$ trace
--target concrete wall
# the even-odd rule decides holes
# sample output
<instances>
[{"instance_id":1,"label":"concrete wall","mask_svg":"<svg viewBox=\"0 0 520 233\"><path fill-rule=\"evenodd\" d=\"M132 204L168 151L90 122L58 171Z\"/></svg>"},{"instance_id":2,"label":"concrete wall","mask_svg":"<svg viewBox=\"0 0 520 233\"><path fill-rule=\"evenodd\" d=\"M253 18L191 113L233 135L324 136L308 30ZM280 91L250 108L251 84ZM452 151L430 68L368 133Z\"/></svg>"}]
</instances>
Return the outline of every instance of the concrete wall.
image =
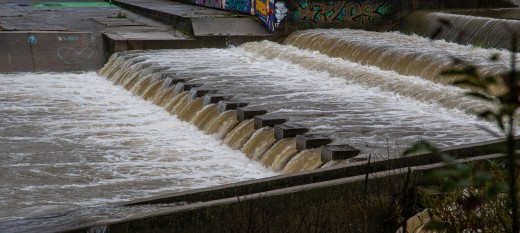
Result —
<instances>
[{"instance_id":1,"label":"concrete wall","mask_svg":"<svg viewBox=\"0 0 520 233\"><path fill-rule=\"evenodd\" d=\"M95 34L87 33L57 32L0 32L0 72L54 72L79 71L98 70L105 63L105 58L103 44L101 38Z\"/></svg>"},{"instance_id":2,"label":"concrete wall","mask_svg":"<svg viewBox=\"0 0 520 233\"><path fill-rule=\"evenodd\" d=\"M420 186L434 184L428 175L431 170L445 165L441 163L417 167L392 170L332 180L328 181L296 186L247 195L211 200L195 200L188 204L120 220L100 222L93 225L79 226L75 229L63 230L67 232L175 232L300 232L327 232L331 233L340 232L394 232L399 226L399 219L406 219L410 217L417 211L422 209L414 192ZM501 155L489 155L471 159L500 159ZM241 185L237 183L236 190L240 193Z\"/></svg>"},{"instance_id":3,"label":"concrete wall","mask_svg":"<svg viewBox=\"0 0 520 233\"><path fill-rule=\"evenodd\" d=\"M256 15L264 26L272 32L287 34L295 30L314 28L360 28L370 30L385 30L389 29L414 10L421 9L469 8L484 7L510 7L515 6L505 0L341 0L337 1L323 0L299 0L295 1L285 0L180 0L178 1L194 4L252 15Z\"/></svg>"}]
</instances>

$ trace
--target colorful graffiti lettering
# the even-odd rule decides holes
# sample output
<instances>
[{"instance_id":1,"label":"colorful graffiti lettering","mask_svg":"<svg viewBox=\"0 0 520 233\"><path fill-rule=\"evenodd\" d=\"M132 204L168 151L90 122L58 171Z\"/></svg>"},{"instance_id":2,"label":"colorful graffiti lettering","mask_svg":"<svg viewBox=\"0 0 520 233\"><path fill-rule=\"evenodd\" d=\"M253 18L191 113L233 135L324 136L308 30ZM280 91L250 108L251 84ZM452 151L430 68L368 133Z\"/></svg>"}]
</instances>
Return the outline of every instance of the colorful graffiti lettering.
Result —
<instances>
[{"instance_id":1,"label":"colorful graffiti lettering","mask_svg":"<svg viewBox=\"0 0 520 233\"><path fill-rule=\"evenodd\" d=\"M358 1L335 1L315 3L310 3L306 0L299 1L299 9L294 12L293 16L295 20L313 23L329 22L333 21L342 22L346 22L355 26L376 25L381 23L384 15L389 14L392 9L392 5L387 5L383 2L365 1L360 2Z\"/></svg>"},{"instance_id":2,"label":"colorful graffiti lettering","mask_svg":"<svg viewBox=\"0 0 520 233\"><path fill-rule=\"evenodd\" d=\"M246 14L252 15L256 15L265 26L272 32L275 30L275 24L278 25L285 17L287 10L285 4L279 5L280 11L278 20L275 19L275 4L274 0L191 0L192 3L199 5L231 11L235 11Z\"/></svg>"},{"instance_id":3,"label":"colorful graffiti lettering","mask_svg":"<svg viewBox=\"0 0 520 233\"><path fill-rule=\"evenodd\" d=\"M262 22L270 31L274 31L275 27L274 25L275 23L275 18L274 11L275 7L274 4L274 0L256 0L255 5L255 13L257 16Z\"/></svg>"},{"instance_id":4,"label":"colorful graffiti lettering","mask_svg":"<svg viewBox=\"0 0 520 233\"><path fill-rule=\"evenodd\" d=\"M252 7L254 3L254 0L225 0L225 9L231 11L235 11L240 12L246 14L254 14L254 8Z\"/></svg>"}]
</instances>

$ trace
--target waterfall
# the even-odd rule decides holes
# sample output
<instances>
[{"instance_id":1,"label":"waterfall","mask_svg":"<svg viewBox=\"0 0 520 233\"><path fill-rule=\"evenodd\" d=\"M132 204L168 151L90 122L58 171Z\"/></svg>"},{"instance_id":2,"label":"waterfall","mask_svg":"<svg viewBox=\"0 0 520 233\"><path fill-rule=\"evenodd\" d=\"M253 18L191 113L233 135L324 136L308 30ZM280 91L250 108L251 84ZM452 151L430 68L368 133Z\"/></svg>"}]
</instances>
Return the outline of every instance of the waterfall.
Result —
<instances>
[{"instance_id":1,"label":"waterfall","mask_svg":"<svg viewBox=\"0 0 520 233\"><path fill-rule=\"evenodd\" d=\"M416 34L425 37L436 35L435 39L443 39L447 41L463 44L471 44L478 47L511 49L511 43L513 36L513 32L520 32L520 22L516 20L501 19L485 17L485 11L470 11L438 12L416 11L406 18L397 29L401 32L409 34ZM468 13L476 15L463 15ZM516 47L517 51L520 47Z\"/></svg>"}]
</instances>

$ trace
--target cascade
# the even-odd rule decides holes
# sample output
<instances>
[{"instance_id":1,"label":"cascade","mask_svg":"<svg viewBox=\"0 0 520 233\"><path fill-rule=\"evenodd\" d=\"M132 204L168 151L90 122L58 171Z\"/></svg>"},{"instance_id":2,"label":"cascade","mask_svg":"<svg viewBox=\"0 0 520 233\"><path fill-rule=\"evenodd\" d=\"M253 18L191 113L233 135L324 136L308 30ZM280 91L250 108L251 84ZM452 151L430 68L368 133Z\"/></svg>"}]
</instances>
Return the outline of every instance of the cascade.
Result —
<instances>
[{"instance_id":1,"label":"cascade","mask_svg":"<svg viewBox=\"0 0 520 233\"><path fill-rule=\"evenodd\" d=\"M190 123L192 123L200 129L203 129L208 122L212 119L217 117L217 111L216 104L211 104L206 106L202 109L203 110L198 111L194 117L190 120Z\"/></svg>"},{"instance_id":2,"label":"cascade","mask_svg":"<svg viewBox=\"0 0 520 233\"><path fill-rule=\"evenodd\" d=\"M153 100L153 103L159 106L165 107L168 101L172 99L174 95L174 90L175 86L171 86L171 87L164 88L160 88L156 96Z\"/></svg>"},{"instance_id":3,"label":"cascade","mask_svg":"<svg viewBox=\"0 0 520 233\"><path fill-rule=\"evenodd\" d=\"M416 140L417 134L426 135L448 145L446 141L474 132L465 125L474 120L465 119L464 112L474 113L493 106L462 96L463 89L445 85L448 80L439 80L434 74L451 63L450 59L440 52L447 49L467 57L485 68L484 72L493 73L508 66L505 62L491 63L480 57L501 51L485 49L468 49L468 47L440 41L432 42L424 38L396 33L379 33L354 30L309 30L291 34L283 45L268 41L247 43L237 48L224 49L178 50L115 54L100 72L116 84L121 85L135 94L160 106L180 119L191 123L207 133L213 135L231 148L240 150L248 157L259 162L274 171L286 173L297 172L316 168L322 165L320 150L316 149L297 151L295 136L277 140L274 135L274 128L261 126L256 131L254 119L238 121L237 110L217 109L215 102L205 106L204 97L195 97L186 90L198 88L217 91L218 95L212 97L227 99L228 93L232 101L247 103L249 107L264 108L275 117L282 116L290 123L301 123L310 131L322 134L340 144L350 144L365 151L385 151L381 143L386 138L408 142ZM164 81L168 73L160 73L165 70L181 81L173 86ZM260 71L265 66L278 67L280 74L266 74ZM215 58L215 63L200 61L209 54ZM462 116L465 120L461 122L454 121L452 115ZM465 138L455 143L464 143L470 139ZM231 57L235 63L230 64ZM429 109L435 109L435 114Z\"/></svg>"},{"instance_id":4,"label":"cascade","mask_svg":"<svg viewBox=\"0 0 520 233\"><path fill-rule=\"evenodd\" d=\"M194 117L196 113L202 109L203 105L203 98L199 97L191 101L187 101L187 104L181 108L178 109L177 113L177 117L181 119L181 120L188 121Z\"/></svg>"},{"instance_id":5,"label":"cascade","mask_svg":"<svg viewBox=\"0 0 520 233\"><path fill-rule=\"evenodd\" d=\"M392 71L384 71L374 67L368 67L342 59L336 58L330 58L323 54L307 50L303 50L290 46L285 46L270 42L247 43L242 47L247 51L258 53L270 59L284 59L316 71L327 71L333 77L340 77L348 81L361 84L367 87L376 87L382 90L392 92L415 99L427 102L434 102L446 107L459 109L472 114L480 112L483 109L490 107L489 105L473 99L462 96L463 91L459 88L431 82L414 76L406 76L400 75ZM288 39L286 41L298 40L302 37ZM310 36L307 40L313 40Z\"/></svg>"},{"instance_id":6,"label":"cascade","mask_svg":"<svg viewBox=\"0 0 520 233\"><path fill-rule=\"evenodd\" d=\"M228 111L220 114L215 120L209 122L208 125L206 132L210 134L216 134L217 138L222 139L235 127L238 123L236 115L236 111L232 110Z\"/></svg>"},{"instance_id":7,"label":"cascade","mask_svg":"<svg viewBox=\"0 0 520 233\"><path fill-rule=\"evenodd\" d=\"M307 170L311 170L320 167L323 163L320 159L320 150L318 149L312 149L310 150L305 150L300 152L296 155L290 160L282 171L283 174L298 172Z\"/></svg>"},{"instance_id":8,"label":"cascade","mask_svg":"<svg viewBox=\"0 0 520 233\"><path fill-rule=\"evenodd\" d=\"M435 39L443 39L447 41L463 44L471 44L478 47L511 49L511 41L513 37L513 32L520 32L520 22L517 20L499 19L486 17L486 11L466 11L444 12L438 12L416 11L406 18L397 29L401 32L409 34L416 34L425 37L429 37L436 34L437 30L442 29L437 34ZM445 25L445 22L449 22L449 26ZM473 15L463 15L468 13Z\"/></svg>"},{"instance_id":9,"label":"cascade","mask_svg":"<svg viewBox=\"0 0 520 233\"><path fill-rule=\"evenodd\" d=\"M166 105L165 109L171 114L175 114L185 107L188 103L188 92L184 92L177 95Z\"/></svg>"},{"instance_id":10,"label":"cascade","mask_svg":"<svg viewBox=\"0 0 520 233\"><path fill-rule=\"evenodd\" d=\"M273 145L276 141L273 135L274 133L274 129L270 127L265 127L256 131L251 137L244 145L241 150L243 152L250 158L257 160Z\"/></svg>"},{"instance_id":11,"label":"cascade","mask_svg":"<svg viewBox=\"0 0 520 233\"><path fill-rule=\"evenodd\" d=\"M146 100L151 100L155 99L158 93L162 93L158 89L162 86L163 80L157 79L157 77L152 77L157 81L155 81L142 93L142 97Z\"/></svg>"},{"instance_id":12,"label":"cascade","mask_svg":"<svg viewBox=\"0 0 520 233\"><path fill-rule=\"evenodd\" d=\"M278 172L282 170L290 159L298 152L296 149L296 142L295 138L287 138L281 140L277 142L268 150L265 153L260 160L264 165L271 168L271 170Z\"/></svg>"},{"instance_id":13,"label":"cascade","mask_svg":"<svg viewBox=\"0 0 520 233\"><path fill-rule=\"evenodd\" d=\"M435 82L447 84L453 82L453 78L440 78L439 73L452 65L454 58L461 59L477 66L482 74L489 75L498 75L509 69L509 53L505 51L464 46L443 41L432 41L426 38L417 36L411 36L395 32L378 33L359 30L328 30L318 29L293 33L286 39L285 43L304 49L311 49L327 55L366 65L376 66L383 70L396 72L402 75L418 77ZM489 58L496 54L503 59L497 61L490 61ZM495 88L497 93L503 90L499 85Z\"/></svg>"},{"instance_id":14,"label":"cascade","mask_svg":"<svg viewBox=\"0 0 520 233\"><path fill-rule=\"evenodd\" d=\"M227 135L223 141L223 143L229 146L230 148L235 149L241 149L244 145L251 137L255 132L253 119L249 119L251 120L246 120L242 122L234 129Z\"/></svg>"}]
</instances>

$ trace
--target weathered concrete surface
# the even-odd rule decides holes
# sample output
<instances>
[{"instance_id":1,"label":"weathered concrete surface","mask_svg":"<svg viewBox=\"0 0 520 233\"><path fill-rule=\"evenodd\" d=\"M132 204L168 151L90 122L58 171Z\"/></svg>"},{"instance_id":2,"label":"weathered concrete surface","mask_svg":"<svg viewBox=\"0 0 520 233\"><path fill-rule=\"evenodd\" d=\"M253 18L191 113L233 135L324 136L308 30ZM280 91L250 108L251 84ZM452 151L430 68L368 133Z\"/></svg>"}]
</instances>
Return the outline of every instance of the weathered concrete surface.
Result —
<instances>
[{"instance_id":1,"label":"weathered concrete surface","mask_svg":"<svg viewBox=\"0 0 520 233\"><path fill-rule=\"evenodd\" d=\"M416 155L386 160L374 160L373 157L369 166L366 161L350 161L347 163L341 163L330 167L317 169L293 174L289 174L242 182L239 184L232 184L187 191L129 202L123 203L123 205L134 205L159 204L181 202L201 202L232 197L239 195L248 195L278 189L282 189L295 186L327 181L365 174L368 168L372 172L380 172L395 169L433 164L443 162L437 155L426 153L419 153ZM443 151L457 159L467 159L497 152L497 146L502 144L504 140L495 140L487 142L477 143L449 148ZM519 138L516 142L520 142Z\"/></svg>"},{"instance_id":2,"label":"weathered concrete surface","mask_svg":"<svg viewBox=\"0 0 520 233\"><path fill-rule=\"evenodd\" d=\"M438 163L406 169L398 169L355 176L321 182L290 187L247 195L237 194L233 196L216 200L199 200L199 202L152 213L147 213L124 220L99 222L94 226L81 226L66 232L90 232L96 229L103 229L108 232L223 232L231 228L239 232L248 232L247 229L265 229L261 232L277 232L283 229L294 229L290 232L302 232L307 227L321 229L320 224L325 224L330 227L322 232L379 232L393 232L397 228L397 224L395 216L402 216L405 220L413 214L409 212L399 212L394 208L398 205L403 209L413 209L415 204L412 190L418 186L435 184L427 176L428 172L445 164ZM499 159L503 156L494 154L471 159ZM237 185L235 191L240 192L242 187Z\"/></svg>"},{"instance_id":3,"label":"weathered concrete surface","mask_svg":"<svg viewBox=\"0 0 520 233\"><path fill-rule=\"evenodd\" d=\"M37 71L79 71L96 70L103 65L105 61L101 38L92 33L60 32L0 32L0 63L0 72Z\"/></svg>"},{"instance_id":4,"label":"weathered concrete surface","mask_svg":"<svg viewBox=\"0 0 520 233\"><path fill-rule=\"evenodd\" d=\"M178 31L184 32L189 38L164 38L164 36L145 33L131 35L119 33L105 33L105 38L107 41L109 53L129 50L166 49L222 47L227 47L231 45L238 45L246 42L267 39L271 39L273 35L268 32L258 23L254 21L252 17L232 13L220 10L166 0L150 0L146 1L136 0L113 0L114 3L124 8L168 25Z\"/></svg>"},{"instance_id":5,"label":"weathered concrete surface","mask_svg":"<svg viewBox=\"0 0 520 233\"><path fill-rule=\"evenodd\" d=\"M102 33L124 36L130 38L146 35L163 40L177 40L188 39L183 33L174 30L167 25L155 21L114 6L110 7L32 7L30 0L9 0L0 2L0 72L43 71L76 71L97 70L102 67L110 53L105 48L102 38ZM35 35L36 41L29 42L29 35ZM95 1L93 0L81 0L82 2ZM73 2L79 0L69 0Z\"/></svg>"}]
</instances>

